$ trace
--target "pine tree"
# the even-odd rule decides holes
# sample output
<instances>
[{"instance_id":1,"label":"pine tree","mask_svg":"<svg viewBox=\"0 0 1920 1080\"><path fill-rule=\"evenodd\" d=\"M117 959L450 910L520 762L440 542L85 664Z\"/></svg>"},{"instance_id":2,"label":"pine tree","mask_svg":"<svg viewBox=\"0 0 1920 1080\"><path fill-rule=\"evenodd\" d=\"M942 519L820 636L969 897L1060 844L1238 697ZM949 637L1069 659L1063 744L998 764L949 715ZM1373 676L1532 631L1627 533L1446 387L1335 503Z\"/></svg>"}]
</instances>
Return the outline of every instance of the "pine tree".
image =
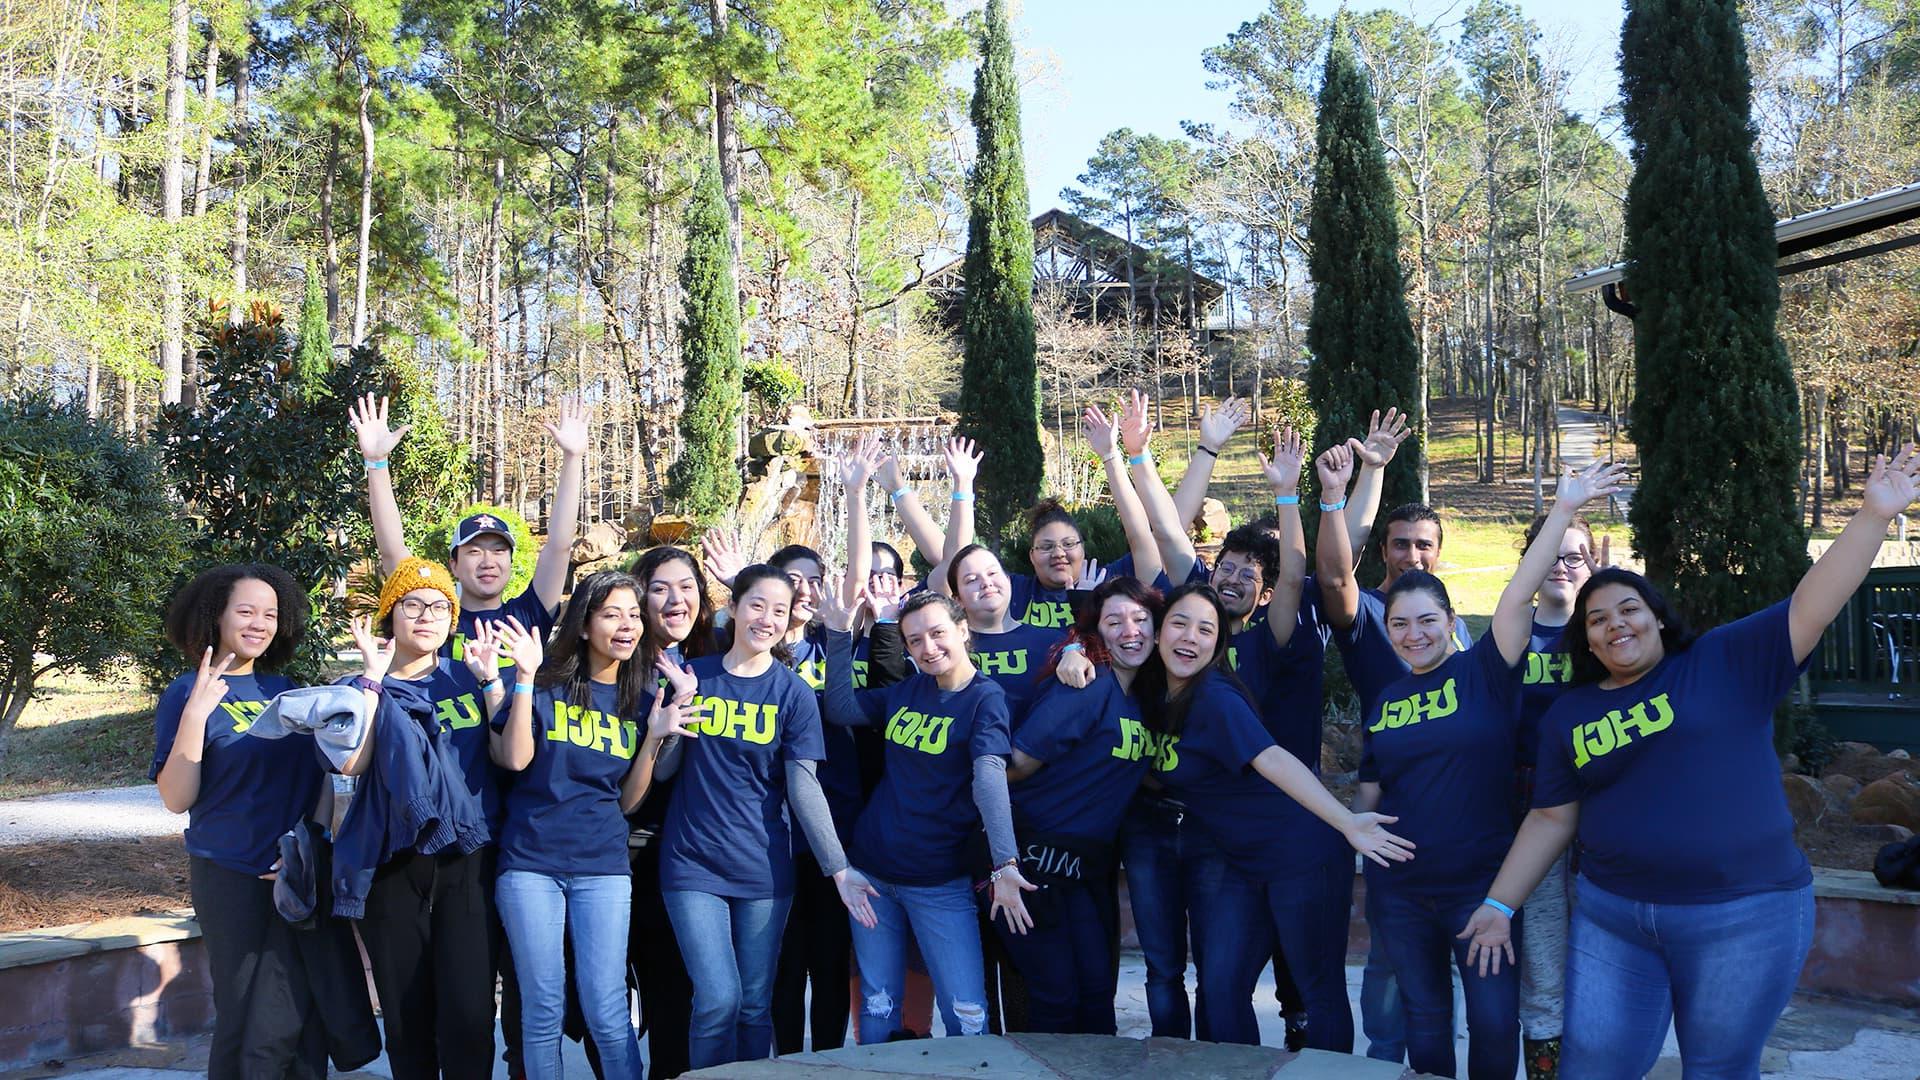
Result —
<instances>
[{"instance_id":1,"label":"pine tree","mask_svg":"<svg viewBox=\"0 0 1920 1080\"><path fill-rule=\"evenodd\" d=\"M1310 355L1306 385L1316 418L1314 453L1352 437L1364 437L1372 410L1396 407L1407 415L1417 438L1424 438L1424 406L1418 391L1419 350L1408 312L1399 257L1395 192L1387 170L1371 89L1353 54L1343 22L1334 28L1318 103L1316 164L1308 228L1312 243L1308 269L1315 288L1306 339ZM1404 444L1383 477L1382 510L1420 500L1419 447Z\"/></svg>"},{"instance_id":2,"label":"pine tree","mask_svg":"<svg viewBox=\"0 0 1920 1080\"><path fill-rule=\"evenodd\" d=\"M321 277L313 261L310 257L306 263L305 284L299 323L293 377L304 395L311 397L323 387L333 360L333 347Z\"/></svg>"},{"instance_id":3,"label":"pine tree","mask_svg":"<svg viewBox=\"0 0 1920 1080\"><path fill-rule=\"evenodd\" d=\"M1629 426L1640 455L1641 481L1629 512L1636 546L1654 580L1697 625L1712 626L1787 595L1807 565L1806 538L1794 497L1799 461L1800 419L1790 363L1775 328L1779 299L1774 222L1752 151L1751 81L1736 0L1636 0L1629 4L1622 40L1624 115L1636 167L1626 204L1626 293L1639 310L1634 322L1637 390Z\"/></svg>"},{"instance_id":4,"label":"pine tree","mask_svg":"<svg viewBox=\"0 0 1920 1080\"><path fill-rule=\"evenodd\" d=\"M668 471L668 497L679 511L703 522L713 522L734 510L741 492L741 477L735 460L736 430L742 407L742 364L738 299L733 278L729 218L717 162L710 159L704 166L684 215L686 250L679 268L679 281L686 298L681 324L684 366L684 408L679 422L684 450Z\"/></svg>"},{"instance_id":5,"label":"pine tree","mask_svg":"<svg viewBox=\"0 0 1920 1080\"><path fill-rule=\"evenodd\" d=\"M976 440L986 459L978 494L978 528L983 537L998 539L1026 505L1036 501L1043 478L1044 458L1039 438L1039 408L1035 367L1035 326L1032 308L1033 242L1021 139L1018 86L1004 0L988 0L981 38L982 57L970 110L977 137L977 157L968 183L969 229L964 264L963 338L964 342L959 430Z\"/></svg>"}]
</instances>

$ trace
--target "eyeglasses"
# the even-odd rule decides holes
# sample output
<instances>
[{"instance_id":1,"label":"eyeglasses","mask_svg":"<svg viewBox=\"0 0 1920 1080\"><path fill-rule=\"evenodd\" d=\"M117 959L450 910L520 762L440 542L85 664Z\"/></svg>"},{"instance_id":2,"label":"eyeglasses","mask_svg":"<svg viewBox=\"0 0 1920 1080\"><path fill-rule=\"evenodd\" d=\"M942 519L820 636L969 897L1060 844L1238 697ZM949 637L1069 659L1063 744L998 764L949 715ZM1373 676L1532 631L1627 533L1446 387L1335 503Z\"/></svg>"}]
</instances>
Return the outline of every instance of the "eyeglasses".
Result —
<instances>
[{"instance_id":1,"label":"eyeglasses","mask_svg":"<svg viewBox=\"0 0 1920 1080\"><path fill-rule=\"evenodd\" d=\"M1586 565L1588 560L1585 554L1578 552L1557 556L1556 561L1569 570L1577 570Z\"/></svg>"},{"instance_id":2,"label":"eyeglasses","mask_svg":"<svg viewBox=\"0 0 1920 1080\"><path fill-rule=\"evenodd\" d=\"M1220 564L1215 571L1215 576L1225 582L1241 582L1250 583L1259 579L1260 571L1258 566L1250 564L1242 567L1231 568L1231 564Z\"/></svg>"},{"instance_id":3,"label":"eyeglasses","mask_svg":"<svg viewBox=\"0 0 1920 1080\"><path fill-rule=\"evenodd\" d=\"M1051 541L1034 544L1032 551L1045 555L1050 555L1056 552L1071 553L1080 549L1083 543L1082 539L1069 539L1056 543Z\"/></svg>"},{"instance_id":4,"label":"eyeglasses","mask_svg":"<svg viewBox=\"0 0 1920 1080\"><path fill-rule=\"evenodd\" d=\"M437 620L449 617L452 607L450 601L442 600L428 602L413 598L401 599L397 606L401 613L408 618L418 619L428 615Z\"/></svg>"}]
</instances>

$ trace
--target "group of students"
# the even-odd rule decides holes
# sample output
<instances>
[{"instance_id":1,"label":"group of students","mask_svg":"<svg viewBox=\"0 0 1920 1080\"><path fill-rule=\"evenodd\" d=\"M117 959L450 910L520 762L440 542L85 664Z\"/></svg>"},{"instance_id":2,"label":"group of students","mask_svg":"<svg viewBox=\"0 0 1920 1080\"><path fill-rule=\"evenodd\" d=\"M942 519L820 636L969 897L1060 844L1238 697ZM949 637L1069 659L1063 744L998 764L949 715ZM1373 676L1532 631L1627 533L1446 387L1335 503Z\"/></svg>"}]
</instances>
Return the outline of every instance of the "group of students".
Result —
<instances>
[{"instance_id":1,"label":"group of students","mask_svg":"<svg viewBox=\"0 0 1920 1080\"><path fill-rule=\"evenodd\" d=\"M973 486L982 458L965 439L946 444L952 506L943 529L871 438L834 463L847 493L844 571L802 545L750 566L732 542L647 550L629 572L596 572L565 590L587 418L571 406L547 430L564 455L547 539L527 590L508 599L514 538L484 513L460 522L446 564L408 552L386 465L401 437L372 396L353 408L384 581L374 613L353 623L364 670L333 687L297 689L278 673L306 630L305 592L274 566L220 566L189 582L167 612L167 636L195 667L161 695L152 773L170 810L181 811L218 1010L210 1076L305 1077L363 1064L378 1052L348 925L365 945L395 1078L491 1076L496 1006L514 1075L558 1077L564 1036L585 1037L596 1075L633 1080L643 1072L628 992L636 989L655 1076L803 1049L886 1041L913 1029L909 972L923 968L946 1032L1114 1033L1120 872L1144 956L1153 1035L1258 1044L1255 993L1270 962L1292 1047L1354 1051L1344 969L1357 852L1373 941L1360 1002L1368 1055L1454 1076L1454 971L1464 991L1471 1077L1510 1079L1519 1069L1570 1077L1644 1076L1673 1023L1688 1076L1751 1076L1811 943L1812 883L1779 787L1770 717L1920 485L1920 452L1875 461L1860 511L1787 600L1696 638L1644 577L1610 565L1579 510L1618 490L1617 466L1566 473L1477 642L1435 575L1445 534L1432 509L1405 505L1386 515L1379 588L1355 580L1387 467L1408 429L1394 410L1312 461L1321 520L1310 573L1301 502L1302 439L1284 428L1261 460L1275 512L1231 531L1210 568L1187 536L1219 454L1248 416L1236 400L1208 412L1183 480L1169 493L1151 453L1150 403L1136 392L1116 417L1088 408L1083 429L1103 468L1130 550L1103 572L1066 511L1043 503L1019 571L973 540ZM1324 651L1333 642L1362 705L1359 792L1346 807L1320 779ZM910 590L899 551L867 535L868 483L876 482L933 568Z\"/></svg>"}]
</instances>

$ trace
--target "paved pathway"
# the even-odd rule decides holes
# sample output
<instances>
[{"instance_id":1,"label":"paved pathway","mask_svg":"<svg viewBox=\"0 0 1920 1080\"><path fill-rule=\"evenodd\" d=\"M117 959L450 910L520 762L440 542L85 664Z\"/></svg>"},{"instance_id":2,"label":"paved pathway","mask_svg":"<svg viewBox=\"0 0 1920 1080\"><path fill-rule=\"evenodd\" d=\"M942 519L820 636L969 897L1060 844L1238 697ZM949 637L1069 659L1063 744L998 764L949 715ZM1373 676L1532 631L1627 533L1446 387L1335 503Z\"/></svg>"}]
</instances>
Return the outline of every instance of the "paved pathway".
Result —
<instances>
[{"instance_id":1,"label":"paved pathway","mask_svg":"<svg viewBox=\"0 0 1920 1080\"><path fill-rule=\"evenodd\" d=\"M1607 417L1603 414L1577 409L1562 405L1557 407L1557 419L1560 430L1560 454L1564 463L1578 469L1583 469L1607 456ZM1634 488L1628 485L1621 493L1613 498L1614 509L1623 519L1630 505Z\"/></svg>"},{"instance_id":2,"label":"paved pathway","mask_svg":"<svg viewBox=\"0 0 1920 1080\"><path fill-rule=\"evenodd\" d=\"M1763 1076L1819 1080L1913 1080L1920 1075L1920 1011L1800 995L1776 1027L1762 1062ZM70 1060L59 1070L29 1070L7 1076L83 1078L90 1080L184 1080L205 1074L208 1040L203 1037L164 1047ZM1145 1039L1149 1032L1144 990L1145 968L1138 953L1121 957L1118 1027L1120 1036ZM970 1047L960 1062L948 1057L950 1044L940 1040L906 1044L927 1052L930 1075L1003 1075L977 1069L983 1058ZM1271 982L1265 982L1255 998L1264 1045L1278 1048L1285 1034L1271 996ZM1681 1080L1677 1046L1670 1032L1660 1061L1649 1075L1655 1080ZM563 1042L569 1077L591 1077L578 1044ZM1361 967L1347 969L1349 996L1357 1019ZM345 1075L356 1078L391 1077L383 1058L359 1072ZM1270 1076L1253 1061L1247 1072L1215 1071L1211 1074L1229 1080L1242 1076ZM814 1070L756 1071L755 1076L801 1079ZM1463 1029L1456 1041L1456 1057L1464 1067L1467 1046ZM1314 1070L1295 1067L1285 1077L1304 1079ZM941 1069L945 1063L972 1065L971 1071ZM1456 1000L1455 1015L1464 1018L1464 1003ZM1365 1036L1357 1034L1357 1050L1365 1051ZM1358 1069L1367 1067L1358 1061L1342 1061ZM1360 1075L1352 1071L1316 1075ZM1159 1076L1182 1075L1161 1069Z\"/></svg>"},{"instance_id":3,"label":"paved pathway","mask_svg":"<svg viewBox=\"0 0 1920 1080\"><path fill-rule=\"evenodd\" d=\"M145 784L128 787L91 790L0 801L0 846L47 841L122 839L181 835L187 818L166 811L155 785Z\"/></svg>"}]
</instances>

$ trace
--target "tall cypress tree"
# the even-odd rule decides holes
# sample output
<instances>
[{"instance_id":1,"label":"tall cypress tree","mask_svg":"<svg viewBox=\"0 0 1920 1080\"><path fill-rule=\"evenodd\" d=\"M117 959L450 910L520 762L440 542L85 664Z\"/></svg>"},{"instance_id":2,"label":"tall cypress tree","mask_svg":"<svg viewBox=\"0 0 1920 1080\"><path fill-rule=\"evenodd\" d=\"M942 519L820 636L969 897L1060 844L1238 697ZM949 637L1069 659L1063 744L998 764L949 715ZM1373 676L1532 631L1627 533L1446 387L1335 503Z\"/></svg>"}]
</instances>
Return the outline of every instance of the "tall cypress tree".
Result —
<instances>
[{"instance_id":1,"label":"tall cypress tree","mask_svg":"<svg viewBox=\"0 0 1920 1080\"><path fill-rule=\"evenodd\" d=\"M981 39L982 60L976 78L970 113L977 134L977 157L968 183L969 229L965 258L962 327L964 346L959 429L976 440L987 461L978 492L978 528L983 536L998 539L1023 508L1037 498L1043 477L1044 457L1039 438L1039 411L1035 363L1036 340L1032 308L1033 242L1021 139L1018 89L1004 0L988 0Z\"/></svg>"},{"instance_id":2,"label":"tall cypress tree","mask_svg":"<svg viewBox=\"0 0 1920 1080\"><path fill-rule=\"evenodd\" d=\"M1371 90L1353 55L1344 19L1334 28L1318 102L1316 168L1308 226L1312 245L1308 267L1315 289L1306 339L1311 356L1306 387L1316 415L1315 453L1350 437L1364 437L1371 411L1393 406L1406 413L1418 439L1424 437L1423 405L1418 392L1418 343L1409 318L1399 257L1395 193L1387 168ZM1389 466L1383 484L1382 507L1388 509L1420 499L1419 447L1405 444Z\"/></svg>"},{"instance_id":3,"label":"tall cypress tree","mask_svg":"<svg viewBox=\"0 0 1920 1080\"><path fill-rule=\"evenodd\" d=\"M683 354L683 409L680 420L683 451L669 469L667 495L678 510L703 522L714 521L735 509L741 493L741 478L735 458L736 428L741 414L743 369L740 341L740 314L733 273L728 209L716 160L706 161L683 217L687 246L677 274L686 300L680 325Z\"/></svg>"},{"instance_id":4,"label":"tall cypress tree","mask_svg":"<svg viewBox=\"0 0 1920 1080\"><path fill-rule=\"evenodd\" d=\"M333 345L321 277L313 261L310 257L306 263L303 296L294 361L294 379L301 388L302 395L309 398L323 392L328 371L333 367Z\"/></svg>"},{"instance_id":5,"label":"tall cypress tree","mask_svg":"<svg viewBox=\"0 0 1920 1080\"><path fill-rule=\"evenodd\" d=\"M1752 151L1751 80L1736 0L1634 0L1628 5L1621 50L1624 115L1636 168L1626 202L1626 291L1638 310L1635 322L1637 390L1629 428L1640 453L1641 481L1629 513L1636 545L1652 577L1692 620L1715 625L1789 593L1807 565L1806 538L1793 498L1799 463L1800 419L1790 363L1776 332L1778 292L1774 222Z\"/></svg>"}]
</instances>

